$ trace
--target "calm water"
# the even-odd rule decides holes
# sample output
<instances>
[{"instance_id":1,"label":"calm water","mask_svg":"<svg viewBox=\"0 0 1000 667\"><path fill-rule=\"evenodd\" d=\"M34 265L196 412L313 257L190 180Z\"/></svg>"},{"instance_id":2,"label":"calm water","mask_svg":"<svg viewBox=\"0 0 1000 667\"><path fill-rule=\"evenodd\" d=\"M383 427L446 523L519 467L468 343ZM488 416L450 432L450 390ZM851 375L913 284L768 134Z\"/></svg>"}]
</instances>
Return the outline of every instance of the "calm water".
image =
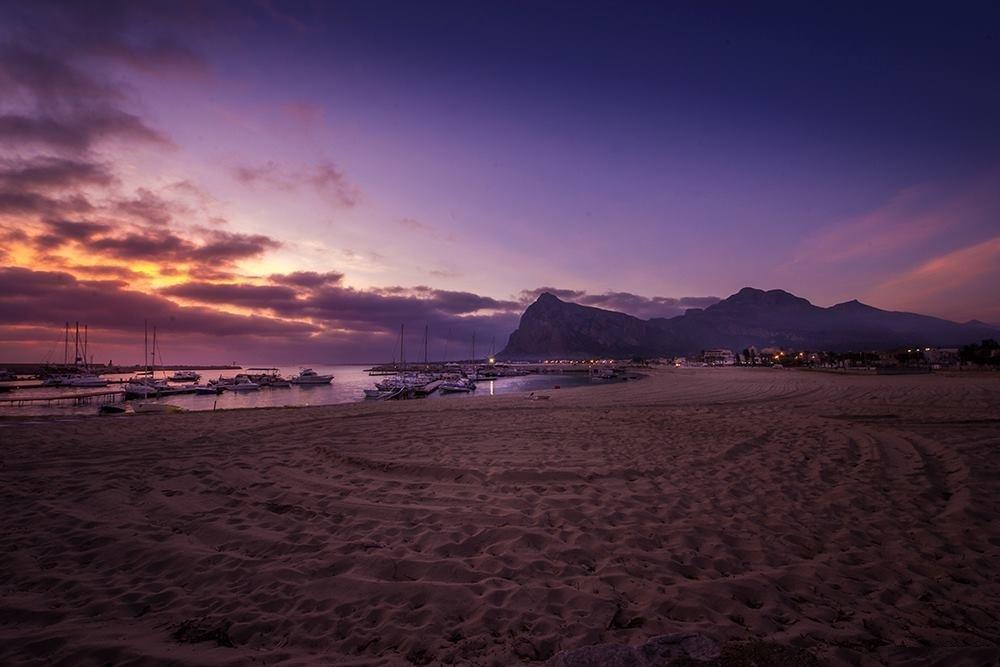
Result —
<instances>
[{"instance_id":1,"label":"calm water","mask_svg":"<svg viewBox=\"0 0 1000 667\"><path fill-rule=\"evenodd\" d=\"M336 377L330 385L298 386L237 393L228 391L218 395L185 394L169 396L151 400L179 406L189 410L200 410L341 404L364 400L362 390L373 387L379 377L370 377L365 370L368 366L354 365L312 365L319 374L332 374ZM471 393L435 394L423 400L466 400L478 396L493 396L519 392L552 390L556 384L563 388L592 384L585 374L563 375L550 374L525 376L478 382L476 391ZM41 404L13 407L0 403L0 416L92 414L97 411L99 403L93 402L82 406L63 405L53 406ZM43 388L20 389L15 392L0 394L0 399L6 398L59 395L100 391L100 388L76 389L47 387ZM233 377L239 370L199 370L202 383L220 376ZM299 373L300 366L279 367L280 375L289 378ZM108 380L124 379L131 375L105 375ZM107 389L116 389L118 385L110 384Z\"/></svg>"}]
</instances>

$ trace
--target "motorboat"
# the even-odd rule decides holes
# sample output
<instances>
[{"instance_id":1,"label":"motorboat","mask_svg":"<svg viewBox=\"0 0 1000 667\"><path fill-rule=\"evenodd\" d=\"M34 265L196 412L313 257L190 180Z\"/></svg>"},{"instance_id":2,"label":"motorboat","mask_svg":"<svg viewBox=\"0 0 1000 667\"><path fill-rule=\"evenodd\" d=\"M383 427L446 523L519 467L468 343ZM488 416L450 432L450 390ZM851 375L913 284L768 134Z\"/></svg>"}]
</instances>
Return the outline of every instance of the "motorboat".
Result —
<instances>
[{"instance_id":1,"label":"motorboat","mask_svg":"<svg viewBox=\"0 0 1000 667\"><path fill-rule=\"evenodd\" d=\"M221 394L223 390L220 386L209 384L202 385L191 385L197 395L216 395Z\"/></svg>"},{"instance_id":2,"label":"motorboat","mask_svg":"<svg viewBox=\"0 0 1000 667\"><path fill-rule=\"evenodd\" d=\"M416 389L425 386L436 379L433 375L422 373L406 373L386 377L385 379L375 384L376 388L385 391L395 391L401 389Z\"/></svg>"},{"instance_id":3,"label":"motorboat","mask_svg":"<svg viewBox=\"0 0 1000 667\"><path fill-rule=\"evenodd\" d=\"M197 373L193 371L177 371L167 379L170 381L179 383L196 382L200 380L201 376Z\"/></svg>"},{"instance_id":4,"label":"motorboat","mask_svg":"<svg viewBox=\"0 0 1000 667\"><path fill-rule=\"evenodd\" d=\"M165 380L157 380L150 376L140 375L129 379L125 386L126 397L146 397L159 395L171 388Z\"/></svg>"},{"instance_id":5,"label":"motorboat","mask_svg":"<svg viewBox=\"0 0 1000 667\"><path fill-rule=\"evenodd\" d=\"M328 384L334 379L334 375L321 375L312 369L308 368L301 369L301 373L290 380L291 384L302 385L317 385Z\"/></svg>"},{"instance_id":6,"label":"motorboat","mask_svg":"<svg viewBox=\"0 0 1000 667\"><path fill-rule=\"evenodd\" d=\"M239 377L231 384L224 385L224 389L231 391L241 392L246 391L255 391L260 389L260 385L245 377Z\"/></svg>"},{"instance_id":7,"label":"motorboat","mask_svg":"<svg viewBox=\"0 0 1000 667\"><path fill-rule=\"evenodd\" d=\"M72 387L100 387L107 386L108 383L97 375L92 373L82 372L77 372L73 373L64 373L49 375L42 382L43 386Z\"/></svg>"},{"instance_id":8,"label":"motorboat","mask_svg":"<svg viewBox=\"0 0 1000 667\"><path fill-rule=\"evenodd\" d=\"M364 395L366 400L381 400L393 395L396 391L388 390L382 390L377 388L375 389L364 389Z\"/></svg>"},{"instance_id":9,"label":"motorboat","mask_svg":"<svg viewBox=\"0 0 1000 667\"><path fill-rule=\"evenodd\" d=\"M476 387L475 383L470 380L461 377L460 379L443 382L438 389L443 393L466 393L474 391Z\"/></svg>"},{"instance_id":10,"label":"motorboat","mask_svg":"<svg viewBox=\"0 0 1000 667\"><path fill-rule=\"evenodd\" d=\"M78 388L95 387L104 387L108 385L108 381L95 374L91 373L84 373L79 375L69 376L63 380L61 386Z\"/></svg>"}]
</instances>

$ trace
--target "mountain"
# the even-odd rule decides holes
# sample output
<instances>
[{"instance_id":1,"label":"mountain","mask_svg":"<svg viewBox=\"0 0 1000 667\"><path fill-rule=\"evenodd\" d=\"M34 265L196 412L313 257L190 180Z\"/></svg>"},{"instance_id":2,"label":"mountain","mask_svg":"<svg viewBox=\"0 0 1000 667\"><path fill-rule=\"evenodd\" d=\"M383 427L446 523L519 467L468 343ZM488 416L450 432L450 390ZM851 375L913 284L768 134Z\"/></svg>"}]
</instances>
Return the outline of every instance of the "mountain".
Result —
<instances>
[{"instance_id":1,"label":"mountain","mask_svg":"<svg viewBox=\"0 0 1000 667\"><path fill-rule=\"evenodd\" d=\"M770 346L833 351L884 349L906 346L957 346L1000 335L998 328L975 321L960 323L912 313L881 310L854 300L824 308L782 290L765 291L748 287L705 309L691 309L678 317L644 320L622 313L565 302L550 293L543 293L523 313L518 327L499 356L508 359L570 358L691 355L704 349L723 348L738 350L751 346L759 348Z\"/></svg>"}]
</instances>

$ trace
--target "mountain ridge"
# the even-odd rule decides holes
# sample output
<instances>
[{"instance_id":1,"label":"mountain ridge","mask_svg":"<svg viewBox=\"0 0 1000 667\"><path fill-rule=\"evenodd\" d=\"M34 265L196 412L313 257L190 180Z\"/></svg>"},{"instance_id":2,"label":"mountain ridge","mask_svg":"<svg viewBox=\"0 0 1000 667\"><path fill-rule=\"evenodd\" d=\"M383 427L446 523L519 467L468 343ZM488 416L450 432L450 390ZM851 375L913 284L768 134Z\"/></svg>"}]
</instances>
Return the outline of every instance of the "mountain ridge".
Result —
<instances>
[{"instance_id":1,"label":"mountain ridge","mask_svg":"<svg viewBox=\"0 0 1000 667\"><path fill-rule=\"evenodd\" d=\"M573 358L689 355L711 348L782 347L838 351L884 349L905 346L957 346L1000 335L999 329L974 320L960 323L915 313L883 310L854 299L826 307L816 306L804 298L781 289L767 290L745 287L729 297L703 309L689 309L682 315L644 320L628 314L567 302L548 292L541 293L525 310L519 324L498 356L505 359Z\"/></svg>"}]
</instances>

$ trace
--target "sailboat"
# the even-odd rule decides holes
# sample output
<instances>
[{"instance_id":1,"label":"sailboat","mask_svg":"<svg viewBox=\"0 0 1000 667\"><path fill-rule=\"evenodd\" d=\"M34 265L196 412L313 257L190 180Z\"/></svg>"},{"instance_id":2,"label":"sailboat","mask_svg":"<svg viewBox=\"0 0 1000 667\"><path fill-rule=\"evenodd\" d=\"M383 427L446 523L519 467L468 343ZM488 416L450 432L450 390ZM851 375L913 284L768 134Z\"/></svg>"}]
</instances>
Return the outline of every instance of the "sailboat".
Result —
<instances>
[{"instance_id":1,"label":"sailboat","mask_svg":"<svg viewBox=\"0 0 1000 667\"><path fill-rule=\"evenodd\" d=\"M49 386L60 386L78 388L104 387L109 383L91 370L88 359L89 346L88 325L84 324L84 335L81 342L79 325L77 321L74 339L75 352L74 357L74 366L71 372L49 376L42 384ZM64 352L64 366L68 352L69 322L66 322L66 348Z\"/></svg>"},{"instance_id":2,"label":"sailboat","mask_svg":"<svg viewBox=\"0 0 1000 667\"><path fill-rule=\"evenodd\" d=\"M153 339L153 352L149 350L148 322L144 322L144 360L146 364L146 371L130 378L125 386L126 398L148 398L152 396L157 396L170 388L166 380L158 380L154 378L156 339L156 328L154 324Z\"/></svg>"}]
</instances>

